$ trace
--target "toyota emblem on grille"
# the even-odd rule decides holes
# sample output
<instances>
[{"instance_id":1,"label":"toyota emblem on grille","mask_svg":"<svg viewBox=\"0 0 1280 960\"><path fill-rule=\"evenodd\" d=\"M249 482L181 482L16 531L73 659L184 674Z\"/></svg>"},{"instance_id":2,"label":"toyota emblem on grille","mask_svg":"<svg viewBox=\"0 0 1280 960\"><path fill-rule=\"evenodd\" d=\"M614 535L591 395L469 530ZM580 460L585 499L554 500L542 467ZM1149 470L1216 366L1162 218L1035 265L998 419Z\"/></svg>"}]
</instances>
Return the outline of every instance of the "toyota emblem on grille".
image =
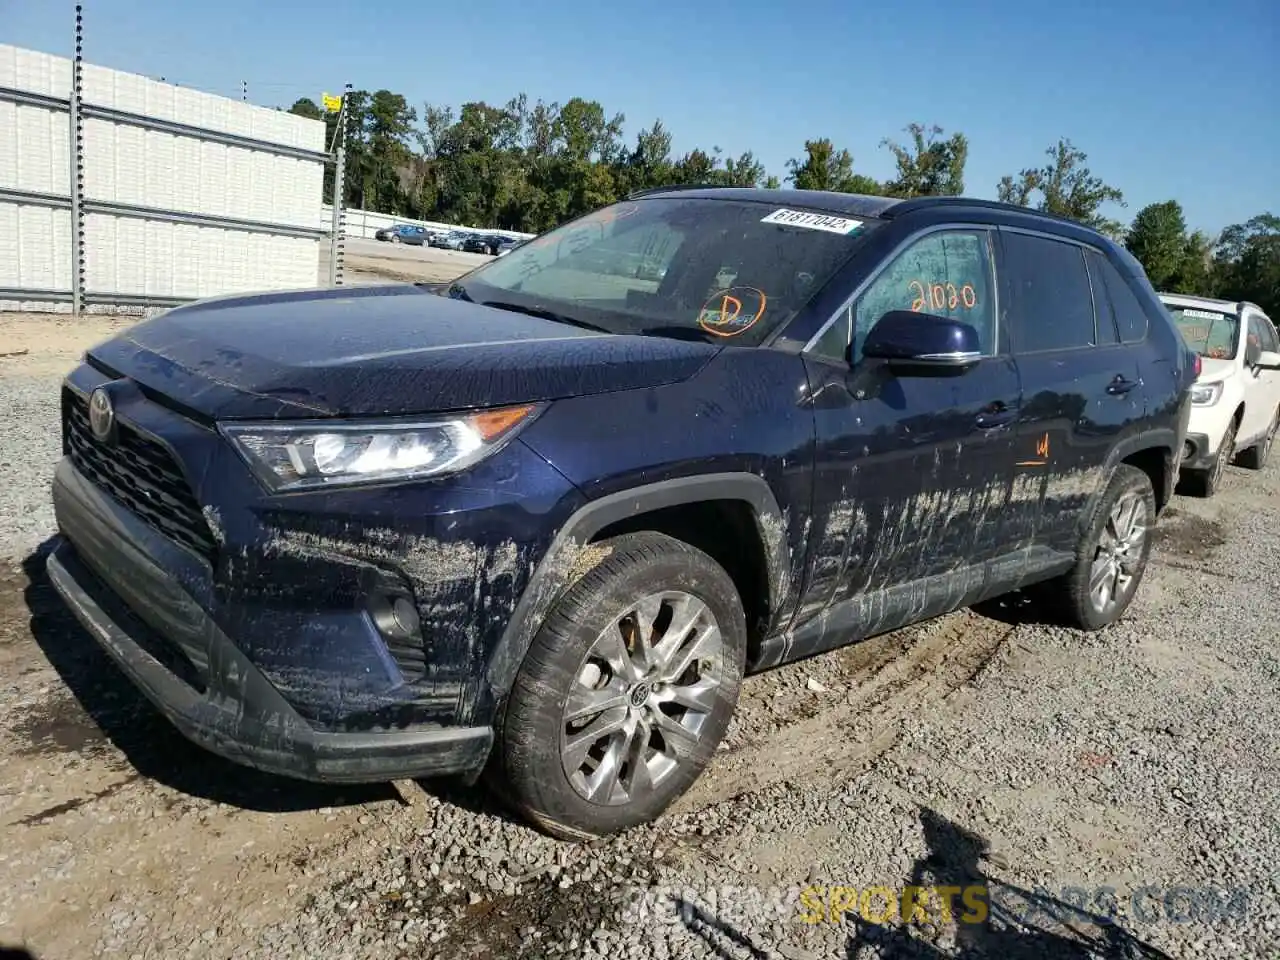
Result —
<instances>
[{"instance_id":1,"label":"toyota emblem on grille","mask_svg":"<svg viewBox=\"0 0 1280 960\"><path fill-rule=\"evenodd\" d=\"M104 388L99 387L92 392L89 401L89 425L94 436L100 441L107 441L112 433L115 422L115 414L111 398Z\"/></svg>"}]
</instances>

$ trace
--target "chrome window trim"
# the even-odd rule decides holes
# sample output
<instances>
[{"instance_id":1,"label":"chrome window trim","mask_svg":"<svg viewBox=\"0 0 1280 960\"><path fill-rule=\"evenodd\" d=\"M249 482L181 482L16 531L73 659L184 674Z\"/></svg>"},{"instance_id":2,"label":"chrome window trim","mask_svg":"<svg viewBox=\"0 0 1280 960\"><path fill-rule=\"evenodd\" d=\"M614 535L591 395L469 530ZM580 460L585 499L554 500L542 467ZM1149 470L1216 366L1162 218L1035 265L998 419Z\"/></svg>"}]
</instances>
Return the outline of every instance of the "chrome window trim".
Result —
<instances>
[{"instance_id":1,"label":"chrome window trim","mask_svg":"<svg viewBox=\"0 0 1280 960\"><path fill-rule=\"evenodd\" d=\"M1001 356L999 349L1001 330L999 280L996 269L994 236L997 226L991 224L948 222L922 228L907 236L885 256L874 272L864 279L823 324L801 349L801 354L812 354L815 346L842 315L846 315L848 325L846 347L852 342L853 317L851 307L858 299L898 258L905 250L919 241L936 233L949 232L981 233L986 235L989 273L992 280L993 332L993 354L981 354L982 358ZM817 354L821 360L825 355Z\"/></svg>"}]
</instances>

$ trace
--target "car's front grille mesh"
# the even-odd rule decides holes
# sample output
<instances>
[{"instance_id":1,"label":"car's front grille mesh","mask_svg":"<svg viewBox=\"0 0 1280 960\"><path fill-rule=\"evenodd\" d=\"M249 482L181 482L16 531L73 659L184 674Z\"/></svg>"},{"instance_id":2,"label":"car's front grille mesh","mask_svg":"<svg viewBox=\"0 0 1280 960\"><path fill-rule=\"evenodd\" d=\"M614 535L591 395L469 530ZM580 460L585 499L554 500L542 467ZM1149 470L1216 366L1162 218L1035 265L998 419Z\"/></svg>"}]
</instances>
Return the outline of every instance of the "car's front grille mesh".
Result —
<instances>
[{"instance_id":1,"label":"car's front grille mesh","mask_svg":"<svg viewBox=\"0 0 1280 960\"><path fill-rule=\"evenodd\" d=\"M179 466L165 447L123 423L118 424L114 443L101 443L95 439L89 425L87 400L68 389L64 396L64 436L72 462L81 473L162 534L212 560L216 551L216 544L209 526Z\"/></svg>"}]
</instances>

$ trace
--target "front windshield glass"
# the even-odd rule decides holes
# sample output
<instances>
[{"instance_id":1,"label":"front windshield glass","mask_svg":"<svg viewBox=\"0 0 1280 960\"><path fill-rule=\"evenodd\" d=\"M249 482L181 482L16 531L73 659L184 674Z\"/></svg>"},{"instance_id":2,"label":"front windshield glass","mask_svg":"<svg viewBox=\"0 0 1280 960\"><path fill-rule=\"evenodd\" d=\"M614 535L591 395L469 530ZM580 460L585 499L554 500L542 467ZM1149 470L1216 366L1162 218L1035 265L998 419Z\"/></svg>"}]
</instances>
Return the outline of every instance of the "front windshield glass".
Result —
<instances>
[{"instance_id":1,"label":"front windshield glass","mask_svg":"<svg viewBox=\"0 0 1280 960\"><path fill-rule=\"evenodd\" d=\"M1227 359L1235 356L1239 335L1239 322L1236 316L1218 311L1166 305L1188 346L1203 357L1214 359Z\"/></svg>"},{"instance_id":2,"label":"front windshield glass","mask_svg":"<svg viewBox=\"0 0 1280 960\"><path fill-rule=\"evenodd\" d=\"M500 303L511 309L536 310L613 333L665 336L754 345L787 321L828 281L877 221L792 209L754 202L675 197L643 199L614 204L526 242L500 258L463 277L450 292L483 303Z\"/></svg>"}]
</instances>

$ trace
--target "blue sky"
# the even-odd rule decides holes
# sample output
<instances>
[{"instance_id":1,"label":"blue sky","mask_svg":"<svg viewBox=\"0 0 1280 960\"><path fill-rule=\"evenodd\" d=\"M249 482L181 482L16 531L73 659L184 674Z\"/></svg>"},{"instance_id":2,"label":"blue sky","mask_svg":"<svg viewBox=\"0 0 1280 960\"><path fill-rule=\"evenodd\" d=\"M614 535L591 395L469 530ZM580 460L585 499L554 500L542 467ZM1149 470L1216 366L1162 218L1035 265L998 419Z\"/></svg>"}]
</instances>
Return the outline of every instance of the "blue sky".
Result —
<instances>
[{"instance_id":1,"label":"blue sky","mask_svg":"<svg viewBox=\"0 0 1280 960\"><path fill-rule=\"evenodd\" d=\"M501 104L519 91L550 101L580 95L626 115L628 139L659 116L673 133L676 151L718 145L729 155L749 149L780 177L807 138L828 137L854 154L856 170L882 178L892 171L891 155L878 145L913 120L964 132L971 142L965 192L993 198L999 176L1038 164L1060 135L1087 152L1092 171L1124 190L1128 206L1111 212L1125 222L1146 203L1177 198L1192 225L1213 232L1263 211L1280 212L1280 88L1275 53L1280 36L1280 4L1273 0L1118 0L859 3L854 0L735 0L539 3L534 0L310 0L86 0L86 60L237 97L246 79L251 102L281 106L343 85L402 92L412 105L483 100ZM72 50L73 4L64 0L0 0L0 41L67 56Z\"/></svg>"}]
</instances>

